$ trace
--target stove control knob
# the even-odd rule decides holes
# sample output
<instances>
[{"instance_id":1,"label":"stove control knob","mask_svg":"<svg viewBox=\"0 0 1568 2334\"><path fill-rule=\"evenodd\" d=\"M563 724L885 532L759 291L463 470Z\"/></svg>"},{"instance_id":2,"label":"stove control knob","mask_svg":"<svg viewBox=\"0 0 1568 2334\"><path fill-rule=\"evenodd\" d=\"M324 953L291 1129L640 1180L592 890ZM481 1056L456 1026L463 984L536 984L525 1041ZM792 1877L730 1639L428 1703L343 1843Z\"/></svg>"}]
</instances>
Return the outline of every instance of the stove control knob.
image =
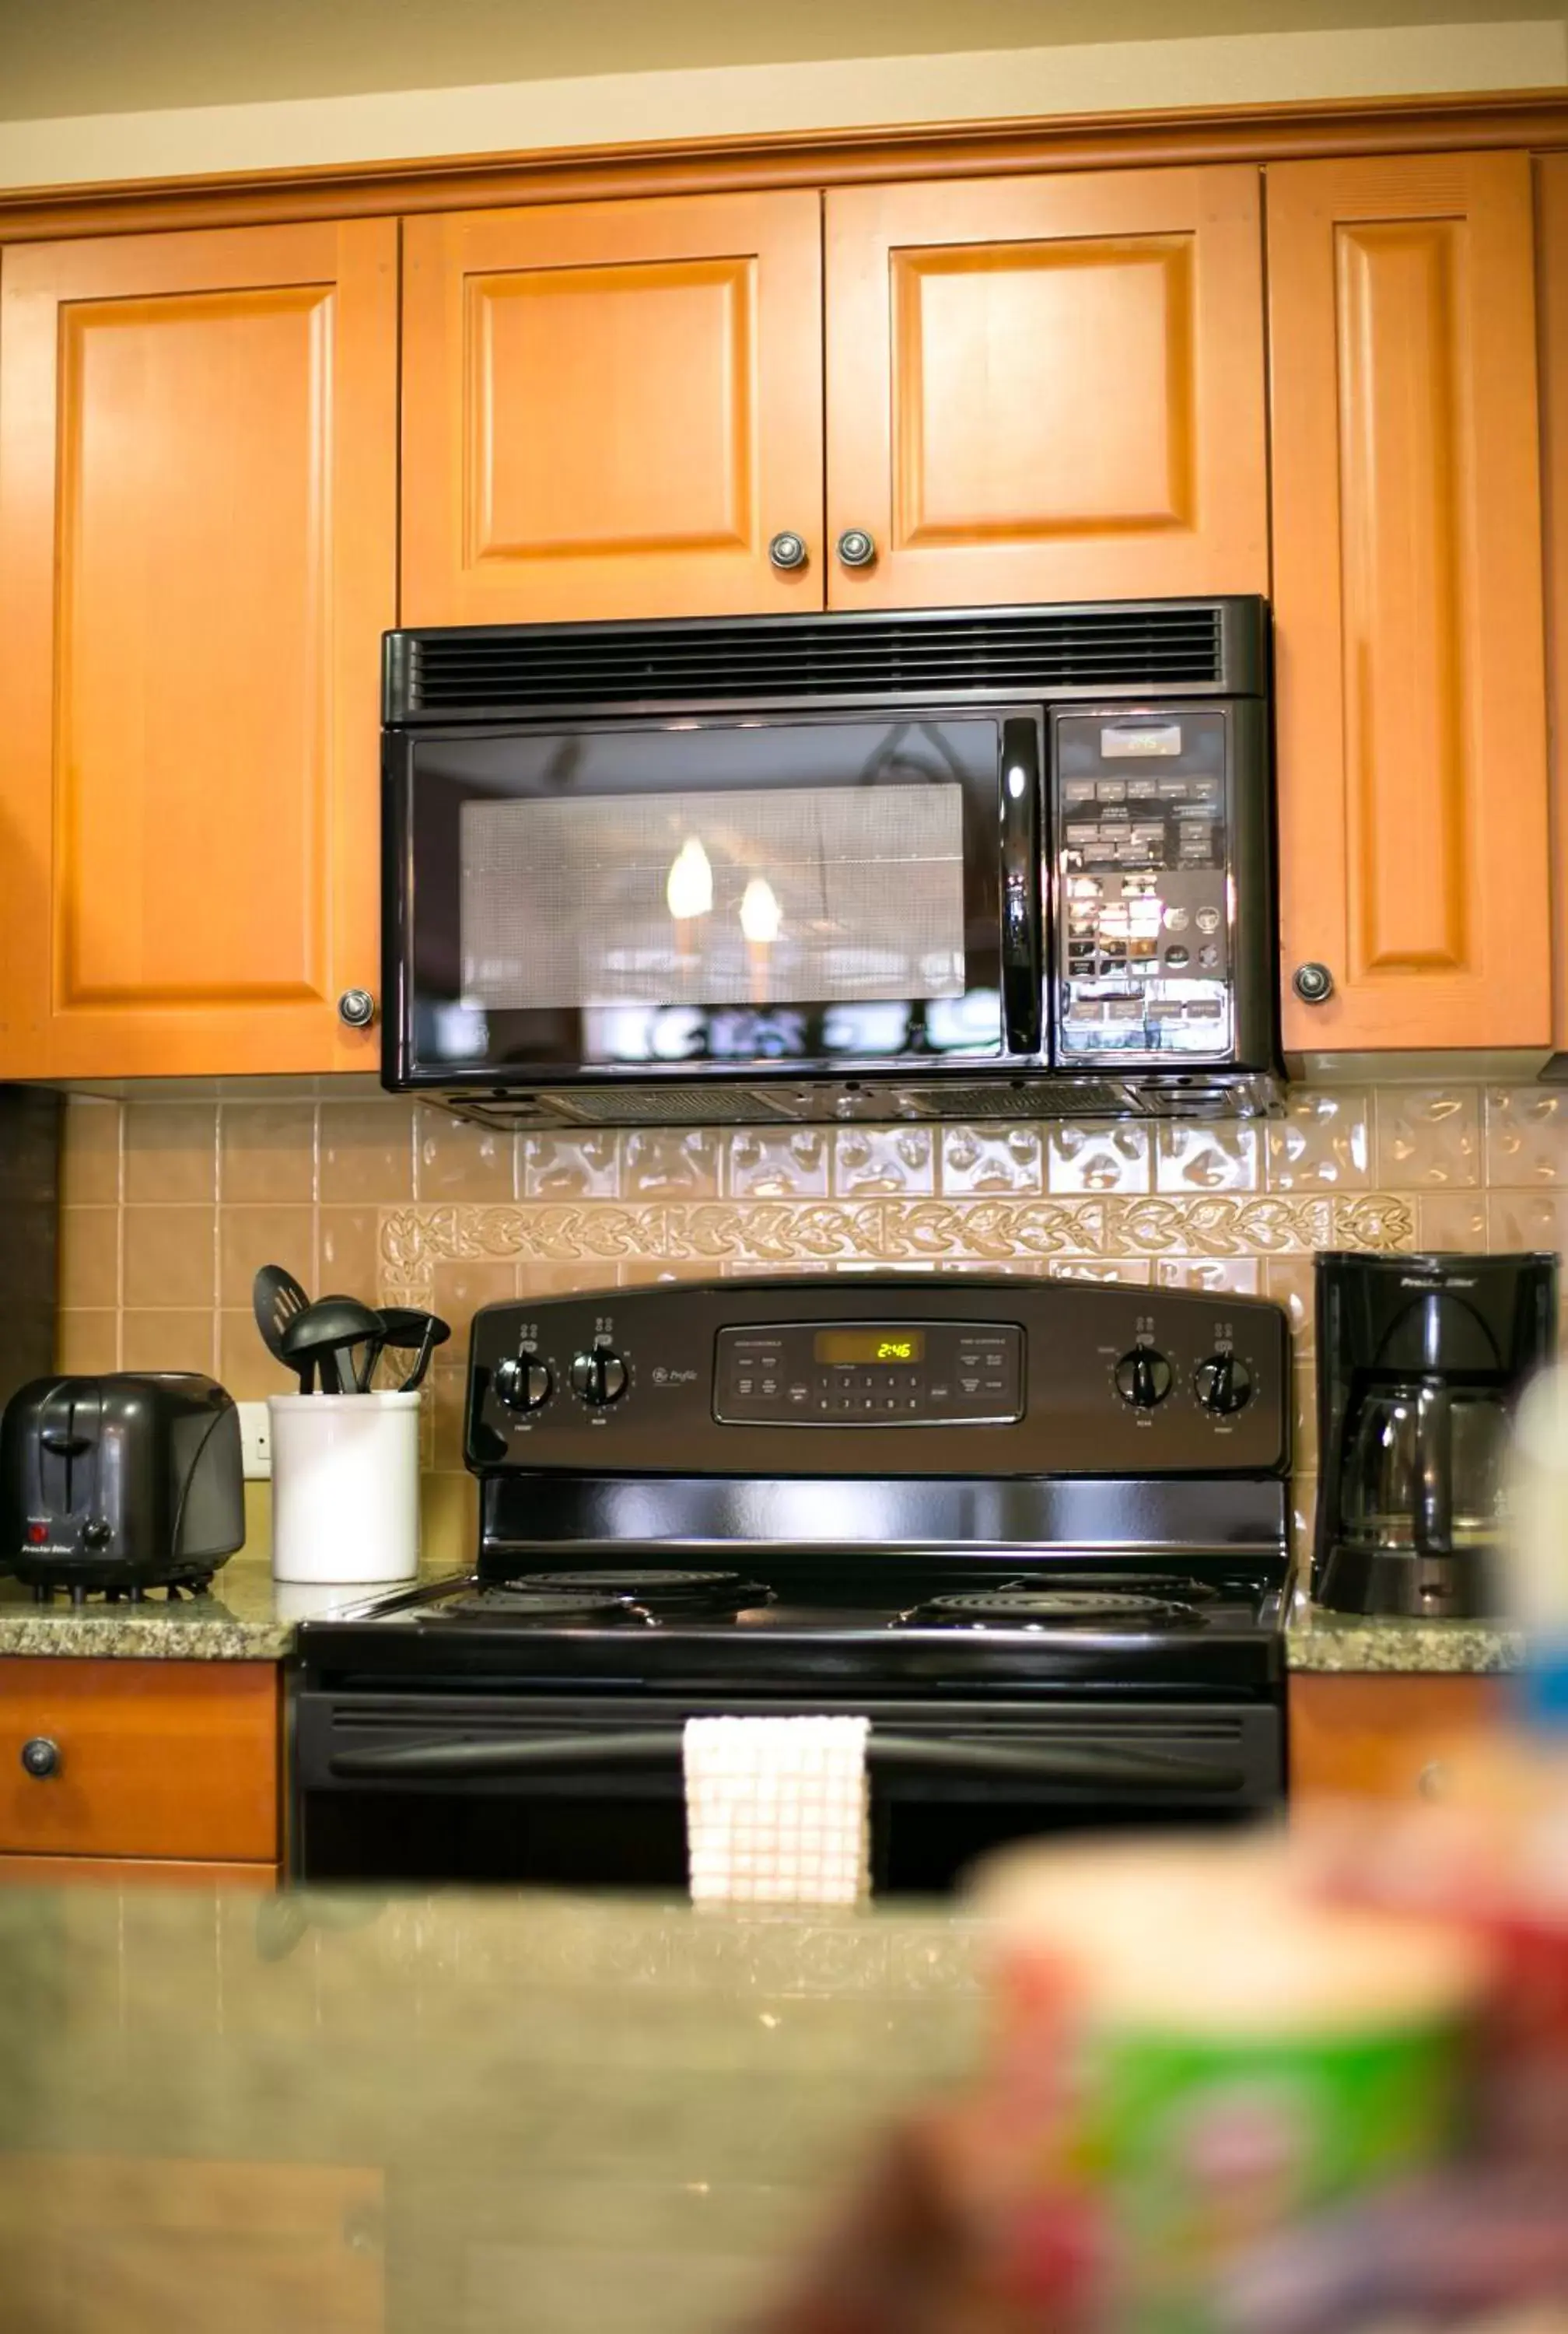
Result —
<instances>
[{"instance_id":1,"label":"stove control knob","mask_svg":"<svg viewBox=\"0 0 1568 2334\"><path fill-rule=\"evenodd\" d=\"M1246 1363L1231 1354L1220 1354L1205 1360L1196 1370L1194 1383L1199 1406L1216 1416L1230 1416L1245 1407L1253 1392L1251 1374Z\"/></svg>"},{"instance_id":2,"label":"stove control knob","mask_svg":"<svg viewBox=\"0 0 1568 2334\"><path fill-rule=\"evenodd\" d=\"M1115 1384L1120 1394L1128 1404L1140 1410L1152 1410L1167 1398L1173 1382L1173 1372L1167 1357L1151 1348L1139 1347L1124 1355L1115 1366Z\"/></svg>"},{"instance_id":3,"label":"stove control knob","mask_svg":"<svg viewBox=\"0 0 1568 2334\"><path fill-rule=\"evenodd\" d=\"M571 1384L575 1394L591 1408L603 1408L617 1402L626 1391L628 1381L627 1366L621 1356L608 1348L598 1347L577 1354L571 1365Z\"/></svg>"},{"instance_id":4,"label":"stove control knob","mask_svg":"<svg viewBox=\"0 0 1568 2334\"><path fill-rule=\"evenodd\" d=\"M494 1384L498 1400L509 1409L525 1413L542 1408L554 1389L552 1374L546 1364L533 1355L505 1358L496 1365Z\"/></svg>"}]
</instances>

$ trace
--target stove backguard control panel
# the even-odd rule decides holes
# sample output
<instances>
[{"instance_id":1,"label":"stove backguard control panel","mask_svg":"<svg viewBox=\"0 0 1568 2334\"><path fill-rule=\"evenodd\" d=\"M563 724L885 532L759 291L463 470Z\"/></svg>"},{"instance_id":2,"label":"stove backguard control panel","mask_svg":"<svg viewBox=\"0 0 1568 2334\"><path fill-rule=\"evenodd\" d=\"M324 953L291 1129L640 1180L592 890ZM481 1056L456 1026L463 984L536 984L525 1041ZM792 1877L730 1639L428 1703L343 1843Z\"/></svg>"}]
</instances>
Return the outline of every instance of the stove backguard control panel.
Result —
<instances>
[{"instance_id":1,"label":"stove backguard control panel","mask_svg":"<svg viewBox=\"0 0 1568 2334\"><path fill-rule=\"evenodd\" d=\"M553 1469L606 1474L1136 1476L1163 1473L1282 1473L1288 1463L1288 1329L1277 1306L1229 1294L1139 1288L1083 1282L893 1276L793 1278L612 1291L483 1307L473 1322L467 1425L467 1461L479 1473Z\"/></svg>"}]
</instances>

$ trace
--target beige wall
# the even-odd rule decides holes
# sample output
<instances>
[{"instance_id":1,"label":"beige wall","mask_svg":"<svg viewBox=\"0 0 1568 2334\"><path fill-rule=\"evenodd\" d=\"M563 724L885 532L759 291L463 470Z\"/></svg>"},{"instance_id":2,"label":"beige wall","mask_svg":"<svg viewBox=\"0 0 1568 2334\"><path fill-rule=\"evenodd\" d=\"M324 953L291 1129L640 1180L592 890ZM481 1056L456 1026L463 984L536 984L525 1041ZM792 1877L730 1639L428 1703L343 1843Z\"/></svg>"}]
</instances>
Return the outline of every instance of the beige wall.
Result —
<instances>
[{"instance_id":1,"label":"beige wall","mask_svg":"<svg viewBox=\"0 0 1568 2334\"><path fill-rule=\"evenodd\" d=\"M460 1125L441 1111L390 1097L348 1101L72 1100L68 1107L62 1234L62 1367L185 1367L213 1371L243 1400L288 1386L262 1347L249 1314L250 1279L264 1260L285 1263L311 1287L434 1306L454 1326L426 1402L427 1515L434 1553L456 1558L469 1551L473 1511L459 1445L467 1326L476 1306L505 1297L678 1278L890 1265L919 1270L968 1268L1233 1289L1269 1296L1290 1309L1298 1351L1297 1512L1305 1523L1316 1487L1310 1374L1312 1251L1322 1247L1554 1249L1568 1246L1568 1092L1457 1084L1295 1090L1280 1122L1148 1125L1035 1123L985 1127L693 1131L505 1137Z\"/></svg>"},{"instance_id":2,"label":"beige wall","mask_svg":"<svg viewBox=\"0 0 1568 2334\"><path fill-rule=\"evenodd\" d=\"M370 160L897 123L1557 85L1568 81L1568 31L1560 18L1248 34L604 75L510 83L0 122L0 188Z\"/></svg>"}]
</instances>

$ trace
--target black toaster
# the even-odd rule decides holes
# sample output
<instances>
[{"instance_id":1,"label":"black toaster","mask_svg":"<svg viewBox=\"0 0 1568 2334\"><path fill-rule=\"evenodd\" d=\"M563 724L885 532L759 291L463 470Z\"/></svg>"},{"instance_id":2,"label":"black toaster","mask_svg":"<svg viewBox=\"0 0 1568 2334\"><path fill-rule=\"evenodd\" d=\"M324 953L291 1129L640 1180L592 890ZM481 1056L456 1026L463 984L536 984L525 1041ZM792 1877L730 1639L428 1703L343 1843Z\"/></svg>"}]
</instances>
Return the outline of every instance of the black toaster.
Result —
<instances>
[{"instance_id":1,"label":"black toaster","mask_svg":"<svg viewBox=\"0 0 1568 2334\"><path fill-rule=\"evenodd\" d=\"M200 1374L123 1373L36 1378L14 1394L0 1420L0 1566L38 1589L141 1591L156 1586L202 1586L243 1543L245 1533L242 1446L237 1409L223 1387Z\"/></svg>"}]
</instances>

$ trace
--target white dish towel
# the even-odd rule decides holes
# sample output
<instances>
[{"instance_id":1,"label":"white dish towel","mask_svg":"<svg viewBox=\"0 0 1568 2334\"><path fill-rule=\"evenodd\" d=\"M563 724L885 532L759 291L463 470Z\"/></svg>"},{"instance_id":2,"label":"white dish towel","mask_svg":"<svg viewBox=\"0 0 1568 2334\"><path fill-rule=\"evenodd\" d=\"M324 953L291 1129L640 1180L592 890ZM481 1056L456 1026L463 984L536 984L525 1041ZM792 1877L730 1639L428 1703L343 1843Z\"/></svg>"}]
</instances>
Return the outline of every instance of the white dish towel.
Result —
<instances>
[{"instance_id":1,"label":"white dish towel","mask_svg":"<svg viewBox=\"0 0 1568 2334\"><path fill-rule=\"evenodd\" d=\"M694 1903L854 1905L870 1895L869 1803L866 1755L870 1724L863 1717L717 1718L688 1720L683 1742L690 1889Z\"/></svg>"}]
</instances>

